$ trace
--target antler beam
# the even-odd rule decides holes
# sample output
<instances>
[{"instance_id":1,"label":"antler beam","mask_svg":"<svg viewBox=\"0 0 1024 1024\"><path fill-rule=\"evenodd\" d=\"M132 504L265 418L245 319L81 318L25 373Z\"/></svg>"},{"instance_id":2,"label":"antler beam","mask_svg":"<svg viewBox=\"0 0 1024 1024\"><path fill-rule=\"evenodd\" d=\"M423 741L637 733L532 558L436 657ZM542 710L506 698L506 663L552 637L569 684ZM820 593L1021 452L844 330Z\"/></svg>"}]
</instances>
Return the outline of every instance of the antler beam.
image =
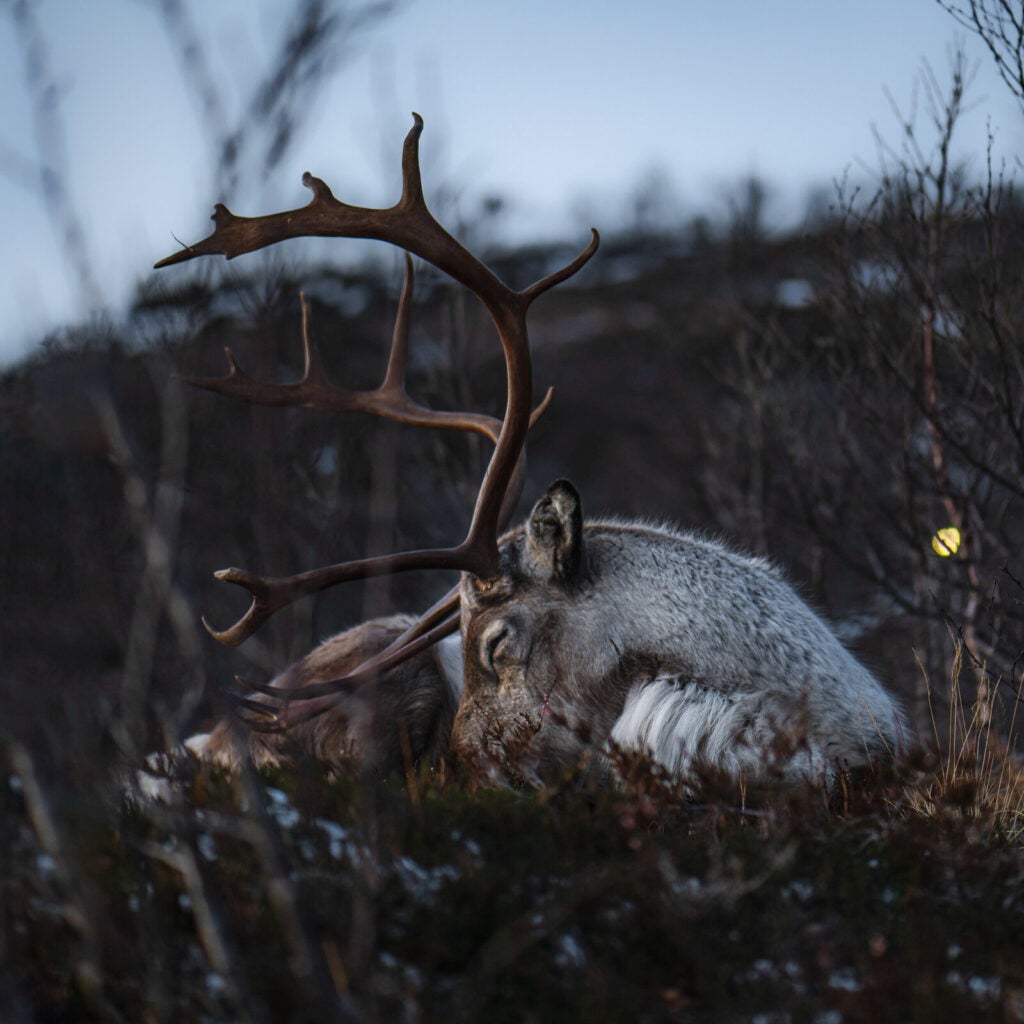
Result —
<instances>
[{"instance_id":1,"label":"antler beam","mask_svg":"<svg viewBox=\"0 0 1024 1024\"><path fill-rule=\"evenodd\" d=\"M248 612L228 630L210 632L225 644L237 645L254 633L272 614L301 597L349 580L426 568L457 569L488 580L498 573L498 535L532 419L532 367L526 323L527 310L537 297L574 274L596 253L600 236L593 230L590 244L571 263L520 291L512 290L450 235L428 211L423 194L417 149L424 122L414 113L414 123L405 140L402 157L403 192L397 204L387 209L362 208L339 202L324 181L306 173L302 181L314 194L307 207L255 218L238 217L220 203L215 207L213 234L155 264L162 268L205 255L220 254L230 259L289 238L304 236L360 237L384 240L424 259L471 290L485 305L496 327L505 356L508 400L496 439L486 416L442 423L439 417L451 416L426 409L409 400L399 380L404 376L405 323L399 322L383 386L363 396L329 387L309 338L308 311L304 305L305 373L301 381L283 387L260 385L242 373L229 354L230 375L202 386L258 404L303 404L329 402L412 422L477 430L495 440L495 449L483 479L466 539L455 547L404 552L335 565L284 578L266 578L235 568L219 571L216 578L246 588L253 598ZM408 301L405 297L399 321L407 320Z\"/></svg>"}]
</instances>

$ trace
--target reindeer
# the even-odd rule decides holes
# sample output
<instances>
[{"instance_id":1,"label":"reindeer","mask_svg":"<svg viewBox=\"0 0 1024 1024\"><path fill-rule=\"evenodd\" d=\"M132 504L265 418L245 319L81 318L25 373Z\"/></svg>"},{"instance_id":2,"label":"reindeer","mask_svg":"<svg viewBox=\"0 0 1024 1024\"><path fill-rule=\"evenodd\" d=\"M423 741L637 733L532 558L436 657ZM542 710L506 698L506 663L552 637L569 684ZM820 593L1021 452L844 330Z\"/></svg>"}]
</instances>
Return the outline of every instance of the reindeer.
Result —
<instances>
[{"instance_id":1,"label":"reindeer","mask_svg":"<svg viewBox=\"0 0 1024 1024\"><path fill-rule=\"evenodd\" d=\"M584 522L580 496L567 480L553 482L522 526L502 535L523 487L525 436L551 395L532 413L532 374L526 315L534 299L580 270L598 248L598 234L574 261L519 292L505 285L434 220L424 200L417 157L422 121L416 114L402 153L403 192L391 209L365 209L340 203L322 180L303 176L314 197L304 209L244 219L217 205L212 235L157 264L157 268L214 253L231 258L292 237L309 235L377 238L419 256L472 290L494 321L505 357L508 397L503 420L427 409L410 399L403 384L413 264L406 256L406 282L384 383L372 392L351 392L328 383L310 335L308 308L303 300L305 372L296 384L266 385L245 375L230 356L227 377L191 383L253 404L361 411L423 426L480 432L495 444L465 539L454 547L384 555L273 579L231 567L215 575L250 592L251 608L223 632L205 625L219 641L236 646L291 601L345 581L420 568L459 569L462 582L419 619L372 620L333 638L269 684L244 683L255 695L238 699L250 724L249 753L259 761L280 761L289 740L321 760L387 770L419 759L436 760L445 747L480 778L533 784L585 761L603 775L622 751L643 751L684 781L709 766L736 778L816 779L902 751L908 727L896 702L770 564L691 533L629 521ZM232 765L237 757L225 725L189 743L198 756Z\"/></svg>"},{"instance_id":2,"label":"reindeer","mask_svg":"<svg viewBox=\"0 0 1024 1024\"><path fill-rule=\"evenodd\" d=\"M504 539L499 576L491 581L464 574L461 590L465 682L451 738L454 755L488 772L537 781L583 760L590 749L646 752L672 774L688 780L707 767L735 778L762 780L770 773L789 781L830 779L835 771L902 751L907 728L903 715L882 686L847 650L770 563L731 551L721 543L667 527L613 520L584 523L580 498L572 483L560 479L535 506L525 526Z\"/></svg>"}]
</instances>

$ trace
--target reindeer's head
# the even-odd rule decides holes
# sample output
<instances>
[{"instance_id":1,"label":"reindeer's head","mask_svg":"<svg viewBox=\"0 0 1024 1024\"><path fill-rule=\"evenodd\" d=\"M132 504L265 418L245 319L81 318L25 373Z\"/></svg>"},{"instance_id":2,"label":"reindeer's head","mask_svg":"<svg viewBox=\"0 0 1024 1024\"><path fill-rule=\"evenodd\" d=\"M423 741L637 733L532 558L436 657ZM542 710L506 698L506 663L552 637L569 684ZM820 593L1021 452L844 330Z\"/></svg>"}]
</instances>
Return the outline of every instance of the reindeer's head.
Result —
<instances>
[{"instance_id":1,"label":"reindeer's head","mask_svg":"<svg viewBox=\"0 0 1024 1024\"><path fill-rule=\"evenodd\" d=\"M487 580L464 574L461 593L465 683L451 742L455 756L485 777L510 779L542 777L573 763L590 745L592 731L609 727L610 701L598 699L620 667L601 592L595 588L597 567L587 562L580 497L568 480L554 482L534 508L525 526L502 539L500 576Z\"/></svg>"}]
</instances>

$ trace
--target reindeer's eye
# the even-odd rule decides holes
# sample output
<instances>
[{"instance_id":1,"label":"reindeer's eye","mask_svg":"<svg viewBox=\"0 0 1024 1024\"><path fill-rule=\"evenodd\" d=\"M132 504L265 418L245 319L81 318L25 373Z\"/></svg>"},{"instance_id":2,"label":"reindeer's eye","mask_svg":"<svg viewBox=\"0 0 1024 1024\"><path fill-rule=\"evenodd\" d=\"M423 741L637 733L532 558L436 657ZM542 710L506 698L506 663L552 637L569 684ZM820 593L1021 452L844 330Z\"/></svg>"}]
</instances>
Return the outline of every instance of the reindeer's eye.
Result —
<instances>
[{"instance_id":1,"label":"reindeer's eye","mask_svg":"<svg viewBox=\"0 0 1024 1024\"><path fill-rule=\"evenodd\" d=\"M493 672L497 671L509 649L509 641L512 635L511 626L505 623L497 624L494 629L484 638L484 662Z\"/></svg>"}]
</instances>

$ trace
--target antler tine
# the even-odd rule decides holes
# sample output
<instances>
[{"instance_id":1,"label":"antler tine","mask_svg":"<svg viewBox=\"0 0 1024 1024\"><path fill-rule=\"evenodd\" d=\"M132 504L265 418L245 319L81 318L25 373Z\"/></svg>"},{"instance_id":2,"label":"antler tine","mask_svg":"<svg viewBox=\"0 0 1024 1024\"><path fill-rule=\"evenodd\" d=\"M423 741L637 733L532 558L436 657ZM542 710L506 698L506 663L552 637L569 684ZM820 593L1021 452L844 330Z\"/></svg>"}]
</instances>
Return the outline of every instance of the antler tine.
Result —
<instances>
[{"instance_id":1,"label":"antler tine","mask_svg":"<svg viewBox=\"0 0 1024 1024\"><path fill-rule=\"evenodd\" d=\"M479 295L499 298L509 291L491 271L467 252L430 214L423 196L419 163L419 140L424 123L419 114L413 113L414 123L405 139L402 158L403 188L399 203L384 209L358 207L337 201L327 183L306 171L301 182L314 194L306 207L258 217L239 217L221 203L216 204L213 216L214 230L208 237L157 262L156 269L188 261L202 255L222 255L230 259L288 239L300 237L341 237L374 239L388 242L423 258Z\"/></svg>"},{"instance_id":2,"label":"antler tine","mask_svg":"<svg viewBox=\"0 0 1024 1024\"><path fill-rule=\"evenodd\" d=\"M381 390L404 392L409 339L410 314L414 282L414 269L411 256L406 252L404 256L405 273L402 290L396 315L389 358ZM496 434L491 440L496 441ZM495 419L495 425L500 426Z\"/></svg>"},{"instance_id":3,"label":"antler tine","mask_svg":"<svg viewBox=\"0 0 1024 1024\"><path fill-rule=\"evenodd\" d=\"M315 381L323 388L329 387L318 347L313 338L312 329L312 319L310 305L305 292L300 290L299 294L301 313L301 324L303 355L303 372L302 381Z\"/></svg>"},{"instance_id":4,"label":"antler tine","mask_svg":"<svg viewBox=\"0 0 1024 1024\"><path fill-rule=\"evenodd\" d=\"M362 412L414 425L478 433L497 444L501 422L494 417L470 412L453 412L430 409L413 400L404 389L405 365L408 347L408 326L414 275L411 259L407 256L404 282L386 374L380 386L366 391L350 390L332 385L327 378L312 331L312 316L307 296L300 292L304 362L303 376L297 381L281 384L257 381L243 371L229 348L225 349L229 367L228 375L218 378L183 377L186 384L250 404L268 407L296 406L334 412ZM545 402L536 411L541 414Z\"/></svg>"},{"instance_id":5,"label":"antler tine","mask_svg":"<svg viewBox=\"0 0 1024 1024\"><path fill-rule=\"evenodd\" d=\"M308 596L338 584L356 580L364 580L395 572L423 569L444 569L473 572L472 553L461 546L449 549L427 549L380 556L329 566L288 577L262 577L235 567L219 570L214 575L220 581L232 583L249 591L252 596L250 608L234 625L223 631L216 631L204 617L203 624L211 636L227 646L237 646L259 629L275 612L304 596Z\"/></svg>"},{"instance_id":6,"label":"antler tine","mask_svg":"<svg viewBox=\"0 0 1024 1024\"><path fill-rule=\"evenodd\" d=\"M361 412L384 417L413 425L478 433L497 444L502 422L495 417L476 413L433 410L413 400L405 390L405 370L408 350L409 316L414 280L412 259L405 253L406 270L386 372L381 384L375 390L355 391L332 385L327 378L312 330L312 315L307 295L300 291L304 369L299 381L284 384L258 382L243 370L229 347L224 348L229 370L228 374L219 378L182 377L183 383L249 404L269 407L298 406L332 412ZM554 394L550 387L531 415L531 428L546 410Z\"/></svg>"},{"instance_id":7,"label":"antler tine","mask_svg":"<svg viewBox=\"0 0 1024 1024\"><path fill-rule=\"evenodd\" d=\"M227 696L239 707L265 718L275 720L279 718L278 709L272 705L265 704L240 695L228 692ZM253 688L253 684L236 675L235 683L246 688Z\"/></svg>"},{"instance_id":8,"label":"antler tine","mask_svg":"<svg viewBox=\"0 0 1024 1024\"><path fill-rule=\"evenodd\" d=\"M243 716L247 725L257 731L268 732L286 732L287 726L281 717L280 710L272 705L266 705L250 699L228 691L225 696L237 710L246 712L254 717ZM245 681L235 679L241 683Z\"/></svg>"},{"instance_id":9,"label":"antler tine","mask_svg":"<svg viewBox=\"0 0 1024 1024\"><path fill-rule=\"evenodd\" d=\"M588 247L567 266L521 291L512 290L450 235L428 211L423 194L418 150L423 121L414 113L414 124L405 139L402 156L403 189L398 203L387 209L360 208L337 201L327 184L306 172L302 181L314 194L307 207L255 218L238 217L221 204L214 209L214 230L207 238L157 263L157 268L183 262L200 255L221 254L230 259L289 238L304 236L365 237L389 242L419 256L471 290L483 302L496 327L505 357L508 398L493 454L485 473L466 538L454 548L416 551L344 563L285 578L259 578L236 568L222 571L217 577L247 588L253 597L250 609L232 628L213 634L224 643L237 644L253 633L275 611L298 598L344 581L421 568L459 569L489 579L498 573L498 532L511 510L509 499L522 483L522 451L532 419L532 365L525 317L534 298L578 271L596 251L599 239L595 231ZM340 391L315 378L307 346L307 376L294 384L278 386L258 384L233 366L229 376L201 386L257 404L313 404L319 408L373 412L406 422L477 430L495 438L482 424L484 418L426 410L412 402L396 382L404 366L411 267L407 261L407 278L384 386L371 394Z\"/></svg>"},{"instance_id":10,"label":"antler tine","mask_svg":"<svg viewBox=\"0 0 1024 1024\"><path fill-rule=\"evenodd\" d=\"M271 683L260 684L243 680L236 676L236 682L249 689L274 698L281 704L297 701L305 701L350 689L386 672L396 665L455 632L459 625L459 587L455 586L451 590L388 646L362 663L350 673L330 680L293 687L276 686Z\"/></svg>"},{"instance_id":11,"label":"antler tine","mask_svg":"<svg viewBox=\"0 0 1024 1024\"><path fill-rule=\"evenodd\" d=\"M258 684L235 676L238 685L273 699L273 703L265 703L229 693L230 700L244 710L261 717L264 721L246 718L246 722L254 731L283 732L317 717L347 698L355 688L373 680L399 663L427 649L459 629L458 598L456 593L452 611L431 629L421 629L414 640L404 639L412 630L397 639L383 651L360 664L354 671L335 679L298 687L276 687L271 684ZM301 702L301 709L292 707L297 702ZM422 621L412 628L421 627Z\"/></svg>"},{"instance_id":12,"label":"antler tine","mask_svg":"<svg viewBox=\"0 0 1024 1024\"><path fill-rule=\"evenodd\" d=\"M591 228L592 239L590 243L577 257L564 267L548 275L520 292L527 304L531 303L542 294L575 275L591 258L596 252L600 243L600 237L597 229Z\"/></svg>"},{"instance_id":13,"label":"antler tine","mask_svg":"<svg viewBox=\"0 0 1024 1024\"><path fill-rule=\"evenodd\" d=\"M287 723L289 727L316 717L329 707L343 700L355 689L378 678L396 665L422 652L459 629L459 612L455 611L434 627L421 633L417 638L403 644L399 638L384 651L368 659L350 672L333 679L298 687L276 687L271 684L259 684L248 681L235 680L251 690L273 699L275 703L270 706L279 717L282 709L295 702L303 702L304 708L302 712L288 714ZM313 710L313 701L319 701L318 710ZM307 716L305 712L307 708L313 712ZM323 698L335 698L324 703ZM269 706L256 702L259 707Z\"/></svg>"}]
</instances>

